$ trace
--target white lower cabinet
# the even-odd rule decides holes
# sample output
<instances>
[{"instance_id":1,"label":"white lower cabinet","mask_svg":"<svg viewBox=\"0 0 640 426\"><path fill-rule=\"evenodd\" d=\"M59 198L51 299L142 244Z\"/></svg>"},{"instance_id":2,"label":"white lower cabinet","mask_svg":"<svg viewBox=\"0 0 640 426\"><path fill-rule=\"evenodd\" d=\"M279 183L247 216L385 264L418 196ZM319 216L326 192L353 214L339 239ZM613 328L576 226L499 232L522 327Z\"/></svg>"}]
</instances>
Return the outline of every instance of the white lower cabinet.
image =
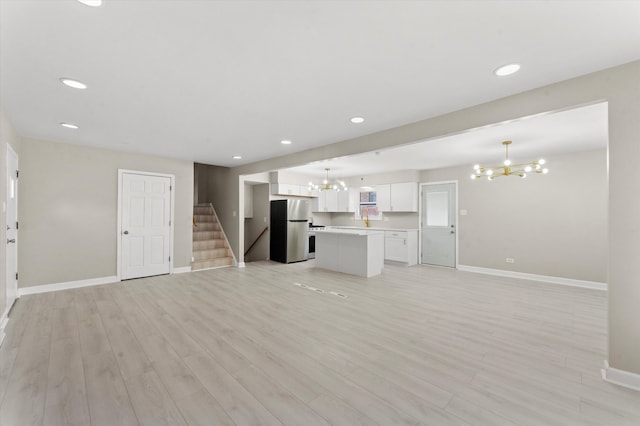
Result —
<instances>
[{"instance_id":1,"label":"white lower cabinet","mask_svg":"<svg viewBox=\"0 0 640 426\"><path fill-rule=\"evenodd\" d=\"M418 256L418 243L417 230L411 230L407 231L385 231L385 261L389 261L406 263L409 266L417 264Z\"/></svg>"}]
</instances>

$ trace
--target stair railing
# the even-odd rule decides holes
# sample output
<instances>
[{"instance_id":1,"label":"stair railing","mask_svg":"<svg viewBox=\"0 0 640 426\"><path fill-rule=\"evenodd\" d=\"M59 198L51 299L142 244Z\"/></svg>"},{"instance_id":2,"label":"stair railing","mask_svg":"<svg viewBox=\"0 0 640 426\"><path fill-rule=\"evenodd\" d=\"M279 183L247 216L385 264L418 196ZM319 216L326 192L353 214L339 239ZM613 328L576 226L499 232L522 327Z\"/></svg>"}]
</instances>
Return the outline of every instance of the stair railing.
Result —
<instances>
[{"instance_id":1,"label":"stair railing","mask_svg":"<svg viewBox=\"0 0 640 426\"><path fill-rule=\"evenodd\" d=\"M237 259L232 249L225 232L224 231L221 221L214 208L212 203L208 203L208 205L212 212L218 222L221 231L227 246L227 247L231 253L233 258L233 262L234 266L237 266Z\"/></svg>"},{"instance_id":2,"label":"stair railing","mask_svg":"<svg viewBox=\"0 0 640 426\"><path fill-rule=\"evenodd\" d=\"M246 256L256 244L264 234L268 231L269 227L267 226L258 236L246 251L245 250L244 256Z\"/></svg>"}]
</instances>

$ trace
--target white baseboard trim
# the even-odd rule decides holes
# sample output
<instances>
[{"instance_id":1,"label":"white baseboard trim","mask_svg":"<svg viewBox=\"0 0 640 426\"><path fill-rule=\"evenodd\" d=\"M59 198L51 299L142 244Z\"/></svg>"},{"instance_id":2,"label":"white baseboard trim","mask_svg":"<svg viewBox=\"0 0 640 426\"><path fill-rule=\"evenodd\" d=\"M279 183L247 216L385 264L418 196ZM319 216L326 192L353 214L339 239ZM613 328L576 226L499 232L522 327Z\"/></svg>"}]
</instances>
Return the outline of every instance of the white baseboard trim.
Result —
<instances>
[{"instance_id":1,"label":"white baseboard trim","mask_svg":"<svg viewBox=\"0 0 640 426\"><path fill-rule=\"evenodd\" d=\"M604 360L604 369L601 369L602 377L604 381L637 391L640 391L640 374L638 374L610 367L607 360Z\"/></svg>"},{"instance_id":2,"label":"white baseboard trim","mask_svg":"<svg viewBox=\"0 0 640 426\"><path fill-rule=\"evenodd\" d=\"M173 268L173 269L172 273L175 274L187 273L192 271L191 266L187 266L185 267Z\"/></svg>"},{"instance_id":3,"label":"white baseboard trim","mask_svg":"<svg viewBox=\"0 0 640 426\"><path fill-rule=\"evenodd\" d=\"M109 276L105 277L95 278L90 279L57 283L20 288L19 291L19 296L57 291L78 288L96 285L106 284L120 282L120 279L116 276Z\"/></svg>"},{"instance_id":4,"label":"white baseboard trim","mask_svg":"<svg viewBox=\"0 0 640 426\"><path fill-rule=\"evenodd\" d=\"M244 268L246 267L246 263L244 262L237 262L237 267L240 268Z\"/></svg>"},{"instance_id":5,"label":"white baseboard trim","mask_svg":"<svg viewBox=\"0 0 640 426\"><path fill-rule=\"evenodd\" d=\"M478 267L463 265L458 265L456 269L464 271L513 278L531 280L556 284L579 287L587 288L605 291L607 290L607 284L605 283L572 279L566 278L541 275L518 272L496 269Z\"/></svg>"}]
</instances>

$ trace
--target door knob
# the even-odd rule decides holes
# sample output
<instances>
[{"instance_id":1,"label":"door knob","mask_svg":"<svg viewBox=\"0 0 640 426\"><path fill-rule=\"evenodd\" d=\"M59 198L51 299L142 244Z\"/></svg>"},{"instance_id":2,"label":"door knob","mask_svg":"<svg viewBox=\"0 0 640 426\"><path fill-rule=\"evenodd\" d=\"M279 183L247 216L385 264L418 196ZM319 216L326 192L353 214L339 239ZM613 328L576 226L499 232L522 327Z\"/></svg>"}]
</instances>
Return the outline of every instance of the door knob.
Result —
<instances>
[{"instance_id":1,"label":"door knob","mask_svg":"<svg viewBox=\"0 0 640 426\"><path fill-rule=\"evenodd\" d=\"M452 229L452 231L450 231L450 234L454 234L455 233Z\"/></svg>"},{"instance_id":2,"label":"door knob","mask_svg":"<svg viewBox=\"0 0 640 426\"><path fill-rule=\"evenodd\" d=\"M123 233L124 235L128 235L129 233L129 232L125 230Z\"/></svg>"},{"instance_id":3,"label":"door knob","mask_svg":"<svg viewBox=\"0 0 640 426\"><path fill-rule=\"evenodd\" d=\"M11 243L15 243L17 241L14 239L7 239L7 244Z\"/></svg>"}]
</instances>

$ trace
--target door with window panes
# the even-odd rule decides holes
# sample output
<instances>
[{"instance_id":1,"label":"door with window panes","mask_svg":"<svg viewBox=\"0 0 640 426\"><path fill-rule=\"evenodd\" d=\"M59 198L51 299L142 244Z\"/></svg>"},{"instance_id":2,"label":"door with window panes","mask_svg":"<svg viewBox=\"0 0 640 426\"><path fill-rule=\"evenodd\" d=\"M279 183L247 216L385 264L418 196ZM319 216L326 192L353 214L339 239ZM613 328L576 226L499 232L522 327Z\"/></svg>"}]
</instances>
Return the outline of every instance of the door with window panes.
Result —
<instances>
[{"instance_id":1,"label":"door with window panes","mask_svg":"<svg viewBox=\"0 0 640 426\"><path fill-rule=\"evenodd\" d=\"M456 194L456 183L444 183L442 184L428 184L422 185L422 215L421 219L422 225L422 238L421 263L441 266L456 267Z\"/></svg>"}]
</instances>

